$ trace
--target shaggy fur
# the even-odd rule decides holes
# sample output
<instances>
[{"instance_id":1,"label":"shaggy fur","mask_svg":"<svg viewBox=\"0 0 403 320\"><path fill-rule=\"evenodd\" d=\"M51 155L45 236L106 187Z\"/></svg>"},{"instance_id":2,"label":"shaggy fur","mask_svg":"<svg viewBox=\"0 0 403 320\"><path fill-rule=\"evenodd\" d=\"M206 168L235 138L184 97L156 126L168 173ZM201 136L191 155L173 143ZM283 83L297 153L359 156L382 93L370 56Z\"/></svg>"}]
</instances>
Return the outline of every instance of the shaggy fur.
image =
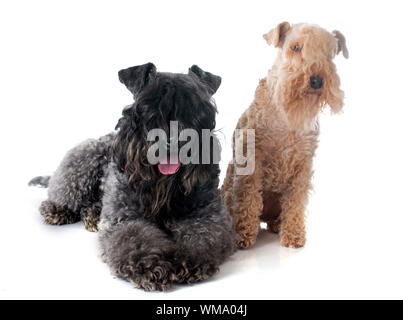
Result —
<instances>
[{"instance_id":1,"label":"shaggy fur","mask_svg":"<svg viewBox=\"0 0 403 320\"><path fill-rule=\"evenodd\" d=\"M39 210L46 224L57 225L71 224L83 220L85 224L86 229L90 231L97 231L97 222L101 213L102 187L102 179L110 161L110 150L115 134L113 133L97 139L93 139L85 141L68 152L52 177L39 177L32 179L29 185L33 186L36 185L44 187L48 187L48 200L42 203Z\"/></svg>"},{"instance_id":2,"label":"shaggy fur","mask_svg":"<svg viewBox=\"0 0 403 320\"><path fill-rule=\"evenodd\" d=\"M179 129L190 128L200 132L204 129L215 129L216 108L211 98L221 83L220 78L193 66L187 74L158 73L152 63L119 71L119 78L134 95L135 103L125 109L117 127L118 131L96 140L89 140L69 152L52 178L39 177L32 180L31 184L45 186L49 183L49 199L42 204L40 210L47 224L73 223L83 219L86 229L93 231L99 230L99 239L102 258L110 267L113 274L132 283L145 290L167 290L173 282L190 284L209 278L217 272L220 264L236 250L236 235L232 221L224 206L218 189L219 177L219 168L218 164L200 165L194 164L182 165L174 175L161 175L157 165L148 164L147 151L151 144L146 138L151 129L159 128L169 132L169 121L179 121Z\"/></svg>"},{"instance_id":3,"label":"shaggy fur","mask_svg":"<svg viewBox=\"0 0 403 320\"><path fill-rule=\"evenodd\" d=\"M237 244L241 248L247 248L254 244L260 228L260 222L267 222L269 230L280 234L281 244L286 247L297 248L304 246L306 241L304 214L311 186L312 162L318 142L319 127L317 121L318 114L328 104L334 114L342 110L344 93L339 89L340 81L332 60L341 51L347 59L348 53L344 36L337 30L332 34L317 26L302 24L292 25L284 22L264 36L268 44L273 45L279 49L277 60L265 79L261 80L255 94L255 98L252 104L241 117L237 125L237 129L254 129L256 138L256 167L253 175L243 176L236 176L233 163L229 165L222 191L228 210L234 218L239 239ZM247 140L243 139L244 145Z\"/></svg>"}]
</instances>

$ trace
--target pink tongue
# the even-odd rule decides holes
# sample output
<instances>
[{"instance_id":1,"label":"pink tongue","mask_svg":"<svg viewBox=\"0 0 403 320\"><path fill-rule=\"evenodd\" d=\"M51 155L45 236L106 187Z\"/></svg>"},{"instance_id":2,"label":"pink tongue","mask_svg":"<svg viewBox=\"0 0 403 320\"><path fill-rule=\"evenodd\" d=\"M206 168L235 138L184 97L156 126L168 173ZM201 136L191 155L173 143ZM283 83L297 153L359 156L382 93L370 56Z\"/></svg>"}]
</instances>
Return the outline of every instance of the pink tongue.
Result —
<instances>
[{"instance_id":1,"label":"pink tongue","mask_svg":"<svg viewBox=\"0 0 403 320\"><path fill-rule=\"evenodd\" d=\"M176 173L179 169L181 164L177 157L173 157L171 158L168 156L167 160L162 163L161 162L158 166L158 168L161 174L166 175L172 175Z\"/></svg>"}]
</instances>

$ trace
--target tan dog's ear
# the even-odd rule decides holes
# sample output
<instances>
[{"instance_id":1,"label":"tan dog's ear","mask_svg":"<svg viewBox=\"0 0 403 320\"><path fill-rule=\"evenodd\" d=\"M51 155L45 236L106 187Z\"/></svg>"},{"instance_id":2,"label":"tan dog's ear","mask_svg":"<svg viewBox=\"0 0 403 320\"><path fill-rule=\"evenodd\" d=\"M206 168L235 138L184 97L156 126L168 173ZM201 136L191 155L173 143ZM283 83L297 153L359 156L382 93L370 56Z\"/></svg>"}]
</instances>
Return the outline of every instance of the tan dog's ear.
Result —
<instances>
[{"instance_id":1,"label":"tan dog's ear","mask_svg":"<svg viewBox=\"0 0 403 320\"><path fill-rule=\"evenodd\" d=\"M267 33L268 34L263 35L263 37L269 45L273 45L277 48L282 47L284 43L286 36L287 32L292 28L288 22L284 22L280 24L276 27L276 28Z\"/></svg>"},{"instance_id":2,"label":"tan dog's ear","mask_svg":"<svg viewBox=\"0 0 403 320\"><path fill-rule=\"evenodd\" d=\"M343 34L340 32L336 30L332 32L334 36L337 40L337 54L340 54L338 53L343 52L343 56L347 59L349 58L349 52L346 44L346 40Z\"/></svg>"}]
</instances>

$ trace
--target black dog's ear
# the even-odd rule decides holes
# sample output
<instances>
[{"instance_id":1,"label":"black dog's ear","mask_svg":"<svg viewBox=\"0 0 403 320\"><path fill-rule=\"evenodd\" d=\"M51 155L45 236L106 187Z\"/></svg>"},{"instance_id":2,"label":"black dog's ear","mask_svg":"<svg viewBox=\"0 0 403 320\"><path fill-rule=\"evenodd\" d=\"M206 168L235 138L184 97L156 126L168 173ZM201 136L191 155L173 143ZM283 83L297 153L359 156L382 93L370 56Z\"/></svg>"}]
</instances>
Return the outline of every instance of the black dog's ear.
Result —
<instances>
[{"instance_id":1,"label":"black dog's ear","mask_svg":"<svg viewBox=\"0 0 403 320\"><path fill-rule=\"evenodd\" d=\"M189 70L189 74L193 74L204 84L208 87L209 91L212 95L216 93L216 92L220 86L221 82L221 77L215 75L211 73L203 71L203 70L196 65L193 65Z\"/></svg>"},{"instance_id":2,"label":"black dog's ear","mask_svg":"<svg viewBox=\"0 0 403 320\"><path fill-rule=\"evenodd\" d=\"M156 73L156 69L155 65L151 63L147 63L147 64L136 66L122 70L118 72L120 82L122 82L134 96L138 94L140 90L145 87L151 78L155 77Z\"/></svg>"}]
</instances>

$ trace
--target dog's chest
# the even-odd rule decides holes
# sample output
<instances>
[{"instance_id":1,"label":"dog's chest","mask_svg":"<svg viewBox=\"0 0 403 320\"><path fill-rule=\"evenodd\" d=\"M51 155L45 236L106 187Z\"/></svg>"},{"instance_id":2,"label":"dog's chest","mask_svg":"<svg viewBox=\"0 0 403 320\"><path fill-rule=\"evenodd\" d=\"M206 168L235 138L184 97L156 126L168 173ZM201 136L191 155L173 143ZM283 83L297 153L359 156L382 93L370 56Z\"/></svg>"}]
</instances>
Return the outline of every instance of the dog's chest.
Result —
<instances>
[{"instance_id":1,"label":"dog's chest","mask_svg":"<svg viewBox=\"0 0 403 320\"><path fill-rule=\"evenodd\" d=\"M304 134L298 134L286 132L269 132L269 133L263 143L264 149L264 155L262 159L262 168L265 184L264 189L274 192L282 192L286 189L290 182L298 173L302 167L311 166L313 157L317 146L317 133L312 132Z\"/></svg>"}]
</instances>

